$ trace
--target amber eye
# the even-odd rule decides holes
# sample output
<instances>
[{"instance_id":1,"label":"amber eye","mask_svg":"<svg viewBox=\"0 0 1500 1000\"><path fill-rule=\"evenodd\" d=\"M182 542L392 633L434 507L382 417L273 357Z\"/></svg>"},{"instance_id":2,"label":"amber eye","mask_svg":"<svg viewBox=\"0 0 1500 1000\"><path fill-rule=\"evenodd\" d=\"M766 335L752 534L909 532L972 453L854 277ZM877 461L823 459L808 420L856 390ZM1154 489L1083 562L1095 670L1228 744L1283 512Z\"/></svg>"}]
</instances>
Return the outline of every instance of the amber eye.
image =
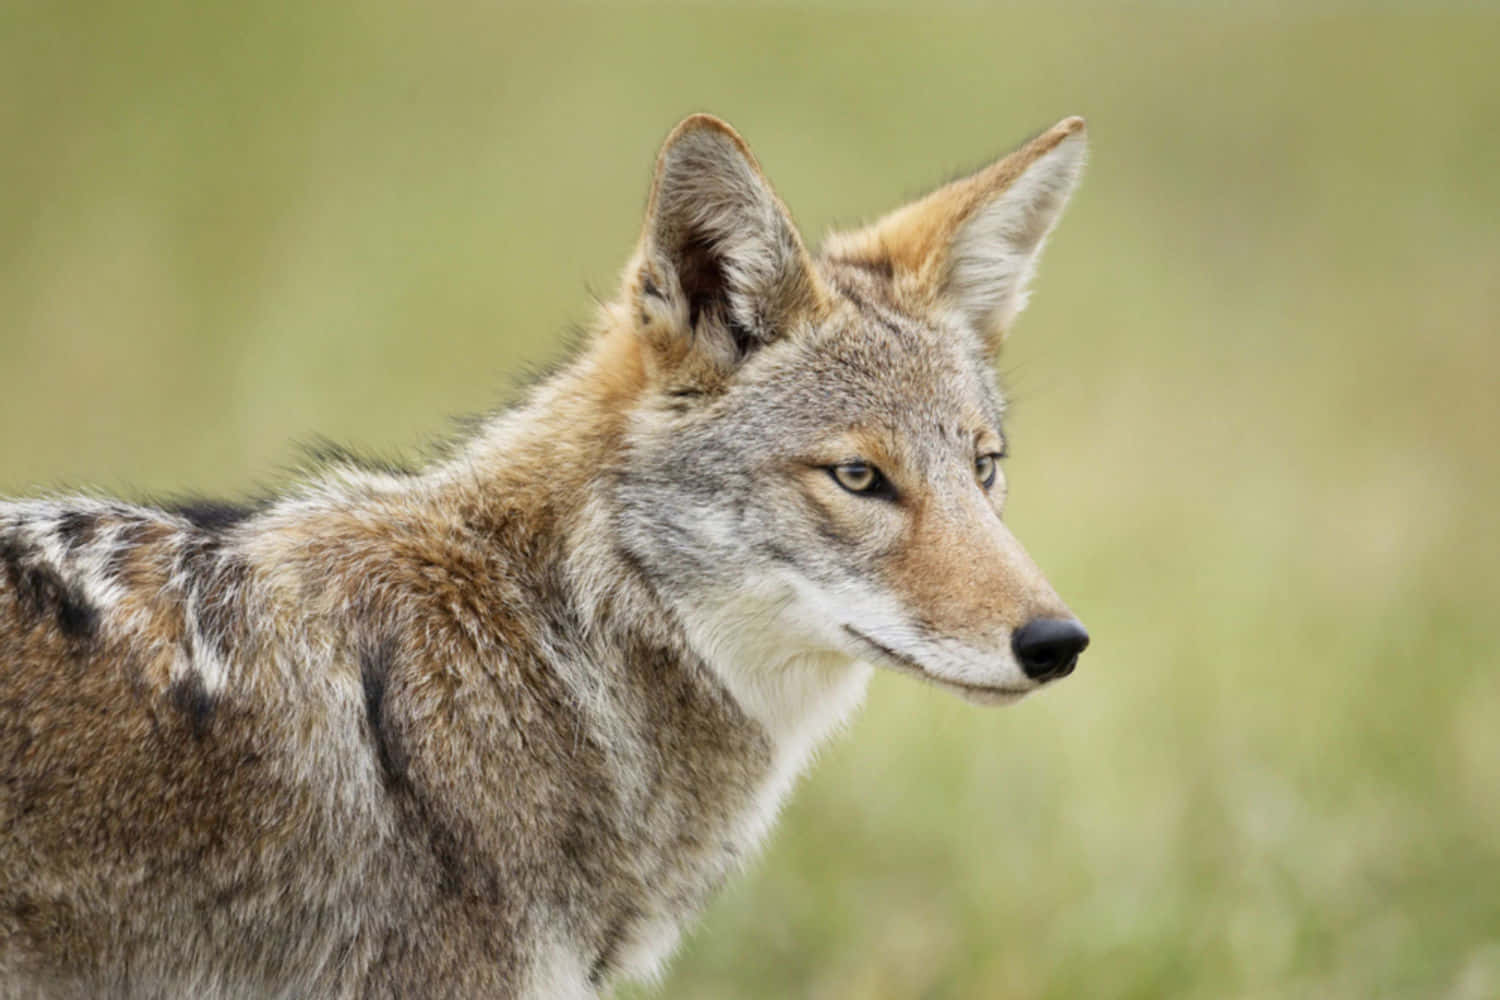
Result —
<instances>
[{"instance_id":1,"label":"amber eye","mask_svg":"<svg viewBox=\"0 0 1500 1000\"><path fill-rule=\"evenodd\" d=\"M995 481L997 473L997 456L993 454L984 454L975 459L975 475L978 482L983 488L988 489L992 487Z\"/></svg>"},{"instance_id":2,"label":"amber eye","mask_svg":"<svg viewBox=\"0 0 1500 1000\"><path fill-rule=\"evenodd\" d=\"M855 461L829 467L830 476L843 488L851 493L863 495L881 496L890 495L889 485L878 469L868 463Z\"/></svg>"}]
</instances>

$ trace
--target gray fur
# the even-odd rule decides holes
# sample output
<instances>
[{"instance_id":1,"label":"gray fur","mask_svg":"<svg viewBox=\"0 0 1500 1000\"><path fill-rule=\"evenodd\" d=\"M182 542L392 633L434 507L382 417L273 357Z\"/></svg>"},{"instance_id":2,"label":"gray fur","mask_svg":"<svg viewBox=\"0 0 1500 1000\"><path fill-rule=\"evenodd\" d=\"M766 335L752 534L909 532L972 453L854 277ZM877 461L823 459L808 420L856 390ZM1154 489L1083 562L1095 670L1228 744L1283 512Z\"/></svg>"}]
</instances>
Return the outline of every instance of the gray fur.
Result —
<instances>
[{"instance_id":1,"label":"gray fur","mask_svg":"<svg viewBox=\"0 0 1500 1000\"><path fill-rule=\"evenodd\" d=\"M641 248L593 344L519 408L495 417L450 458L408 476L334 463L288 495L250 511L198 504L172 511L84 498L0 503L0 997L593 997L621 978L655 976L687 922L754 851L810 752L856 707L873 664L918 675L980 700L1008 700L1028 690L1008 658L1009 632L1029 617L1067 612L998 520L1003 491L975 484L975 451L996 450L1003 410L982 333L943 309L913 306L897 268L811 256L737 135L710 119L692 119L667 143ZM859 447L877 450L900 496L890 503L844 493L827 473Z\"/></svg>"}]
</instances>

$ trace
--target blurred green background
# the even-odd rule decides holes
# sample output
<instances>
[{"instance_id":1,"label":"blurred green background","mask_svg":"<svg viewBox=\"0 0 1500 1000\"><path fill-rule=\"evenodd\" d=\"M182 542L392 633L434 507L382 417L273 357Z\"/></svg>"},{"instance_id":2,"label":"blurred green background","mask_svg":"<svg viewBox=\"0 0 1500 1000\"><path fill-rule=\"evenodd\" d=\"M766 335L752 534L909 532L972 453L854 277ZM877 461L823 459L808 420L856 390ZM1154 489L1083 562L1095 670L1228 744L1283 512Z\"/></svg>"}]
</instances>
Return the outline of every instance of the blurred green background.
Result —
<instances>
[{"instance_id":1,"label":"blurred green background","mask_svg":"<svg viewBox=\"0 0 1500 1000\"><path fill-rule=\"evenodd\" d=\"M1493 630L1500 598L1500 330L1500 13L1478 4L1035 3L993 10L970 4L544 5L346 0L310 4L10 3L0 23L0 493L89 485L139 496L185 489L240 494L274 482L312 433L397 453L505 396L516 372L558 357L567 327L587 322L633 245L656 145L682 114L712 109L744 132L810 236L876 214L1074 112L1090 118L1092 166L1046 258L1034 299L1002 362L1015 396L1010 522L1096 637L1075 677L1011 710L983 711L897 677L878 677L867 710L803 784L763 858L717 902L672 966L660 995L697 998L1500 997L1500 692Z\"/></svg>"}]
</instances>

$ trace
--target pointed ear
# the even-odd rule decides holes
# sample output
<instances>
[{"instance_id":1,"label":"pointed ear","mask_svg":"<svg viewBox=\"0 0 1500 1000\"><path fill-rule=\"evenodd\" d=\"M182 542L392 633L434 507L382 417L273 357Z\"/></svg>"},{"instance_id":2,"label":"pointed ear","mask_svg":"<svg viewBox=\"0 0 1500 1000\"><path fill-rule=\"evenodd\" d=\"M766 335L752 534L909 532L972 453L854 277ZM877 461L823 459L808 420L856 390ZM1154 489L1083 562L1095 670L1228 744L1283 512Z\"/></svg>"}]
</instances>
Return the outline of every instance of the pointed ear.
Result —
<instances>
[{"instance_id":1,"label":"pointed ear","mask_svg":"<svg viewBox=\"0 0 1500 1000\"><path fill-rule=\"evenodd\" d=\"M1086 147L1083 118L1068 118L986 169L947 185L889 215L865 230L834 236L824 249L830 259L851 261L878 274L890 273L897 295L918 308L955 309L995 350L1026 303L1029 283L1044 245L1081 174Z\"/></svg>"},{"instance_id":2,"label":"pointed ear","mask_svg":"<svg viewBox=\"0 0 1500 1000\"><path fill-rule=\"evenodd\" d=\"M722 120L702 114L685 119L670 135L660 153L639 253L627 278L643 333L673 362L690 358L722 373L731 369L750 351L784 334L825 299L804 245L790 217L740 136Z\"/></svg>"}]
</instances>

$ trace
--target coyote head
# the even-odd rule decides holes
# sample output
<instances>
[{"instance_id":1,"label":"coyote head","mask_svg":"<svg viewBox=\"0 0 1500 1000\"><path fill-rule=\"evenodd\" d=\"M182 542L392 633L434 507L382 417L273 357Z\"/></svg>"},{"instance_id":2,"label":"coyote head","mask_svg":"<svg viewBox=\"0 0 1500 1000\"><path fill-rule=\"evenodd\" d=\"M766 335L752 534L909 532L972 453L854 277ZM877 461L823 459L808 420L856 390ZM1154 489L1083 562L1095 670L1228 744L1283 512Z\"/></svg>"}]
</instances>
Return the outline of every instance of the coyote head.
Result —
<instances>
[{"instance_id":1,"label":"coyote head","mask_svg":"<svg viewBox=\"0 0 1500 1000\"><path fill-rule=\"evenodd\" d=\"M640 246L626 274L622 314L643 347L646 390L631 415L617 489L624 545L716 661L771 675L803 665L866 662L919 677L980 701L1008 701L1070 672L1089 638L1001 519L1006 492L1004 404L991 367L1002 340L1023 305L1039 253L1080 174L1086 146L1082 119L1067 119L997 163L914 202L860 231L834 235L812 255L744 142L729 126L709 116L694 116L675 129L660 154Z\"/></svg>"}]
</instances>

